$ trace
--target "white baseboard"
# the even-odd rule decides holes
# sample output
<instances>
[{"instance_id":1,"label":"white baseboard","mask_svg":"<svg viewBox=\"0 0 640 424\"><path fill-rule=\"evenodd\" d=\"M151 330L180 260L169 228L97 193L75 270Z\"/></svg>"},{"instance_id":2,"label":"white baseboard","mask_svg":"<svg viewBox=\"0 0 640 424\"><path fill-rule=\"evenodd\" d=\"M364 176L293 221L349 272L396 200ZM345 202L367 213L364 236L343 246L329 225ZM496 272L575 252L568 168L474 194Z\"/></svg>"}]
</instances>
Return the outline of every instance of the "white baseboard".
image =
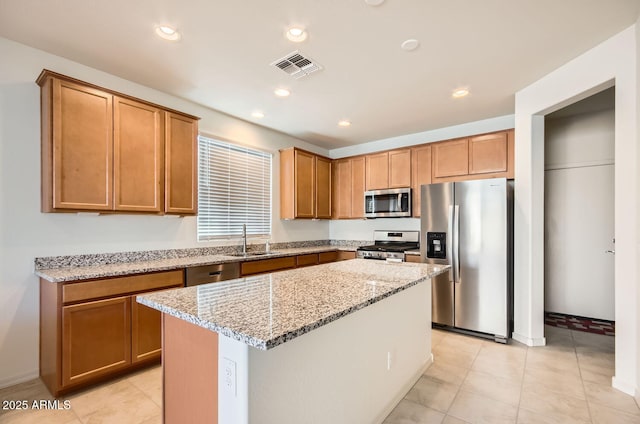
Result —
<instances>
[{"instance_id":1,"label":"white baseboard","mask_svg":"<svg viewBox=\"0 0 640 424\"><path fill-rule=\"evenodd\" d=\"M530 338L528 337L515 332L513 332L512 337L515 340L528 346L545 346L546 344L546 340L544 337L540 338Z\"/></svg>"},{"instance_id":2,"label":"white baseboard","mask_svg":"<svg viewBox=\"0 0 640 424\"><path fill-rule=\"evenodd\" d=\"M433 363L433 352L431 354L426 362L409 380L394 397L387 408L385 408L380 417L376 422L378 424L382 424L386 418L400 402L417 382L420 378L427 370Z\"/></svg>"},{"instance_id":3,"label":"white baseboard","mask_svg":"<svg viewBox=\"0 0 640 424\"><path fill-rule=\"evenodd\" d=\"M612 387L618 390L631 396L635 396L637 402L640 393L637 388L627 382L622 381L614 376L612 379Z\"/></svg>"},{"instance_id":4,"label":"white baseboard","mask_svg":"<svg viewBox=\"0 0 640 424\"><path fill-rule=\"evenodd\" d=\"M0 379L0 389L8 387L28 381L37 378L39 375L39 368L25 373L12 376L5 378Z\"/></svg>"}]
</instances>

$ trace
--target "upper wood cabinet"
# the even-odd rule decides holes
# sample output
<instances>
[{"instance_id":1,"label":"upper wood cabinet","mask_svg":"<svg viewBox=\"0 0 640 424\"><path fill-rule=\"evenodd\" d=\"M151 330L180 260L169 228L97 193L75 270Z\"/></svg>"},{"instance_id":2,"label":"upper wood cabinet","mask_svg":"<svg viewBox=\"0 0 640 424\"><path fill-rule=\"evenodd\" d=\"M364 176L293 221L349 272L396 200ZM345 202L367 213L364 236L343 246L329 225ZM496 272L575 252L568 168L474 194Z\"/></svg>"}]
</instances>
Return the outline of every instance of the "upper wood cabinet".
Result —
<instances>
[{"instance_id":1,"label":"upper wood cabinet","mask_svg":"<svg viewBox=\"0 0 640 424\"><path fill-rule=\"evenodd\" d=\"M166 112L165 141L165 209L166 213L189 215L197 213L197 145L198 123L196 118L172 112Z\"/></svg>"},{"instance_id":2,"label":"upper wood cabinet","mask_svg":"<svg viewBox=\"0 0 640 424\"><path fill-rule=\"evenodd\" d=\"M337 219L360 218L364 218L365 167L365 157L358 157L336 160L333 163L333 178L332 182L333 200L332 218Z\"/></svg>"},{"instance_id":3,"label":"upper wood cabinet","mask_svg":"<svg viewBox=\"0 0 640 424\"><path fill-rule=\"evenodd\" d=\"M411 149L405 149L401 150L389 151L389 183L388 188L399 188L410 187L411 183Z\"/></svg>"},{"instance_id":4,"label":"upper wood cabinet","mask_svg":"<svg viewBox=\"0 0 640 424\"><path fill-rule=\"evenodd\" d=\"M432 150L431 145L423 145L423 146L412 148L411 155L412 185L412 203L413 201L412 212L414 217L420 217L421 207L421 185L426 184L430 184L432 180Z\"/></svg>"},{"instance_id":5,"label":"upper wood cabinet","mask_svg":"<svg viewBox=\"0 0 640 424\"><path fill-rule=\"evenodd\" d=\"M331 160L317 155L315 158L316 181L315 188L315 203L316 209L315 217L322 219L330 219L332 211L331 194Z\"/></svg>"},{"instance_id":6,"label":"upper wood cabinet","mask_svg":"<svg viewBox=\"0 0 640 424\"><path fill-rule=\"evenodd\" d=\"M197 201L197 118L172 111L153 104L45 70L36 81L41 87L42 155L42 212L91 211L195 214Z\"/></svg>"},{"instance_id":7,"label":"upper wood cabinet","mask_svg":"<svg viewBox=\"0 0 640 424\"><path fill-rule=\"evenodd\" d=\"M433 180L440 178L451 177L467 175L469 173L468 160L469 143L468 139L459 139L436 143L432 146L433 174Z\"/></svg>"},{"instance_id":8,"label":"upper wood cabinet","mask_svg":"<svg viewBox=\"0 0 640 424\"><path fill-rule=\"evenodd\" d=\"M321 156L295 148L280 150L280 213L281 219L314 218L330 219L332 210L331 203L331 160Z\"/></svg>"},{"instance_id":9,"label":"upper wood cabinet","mask_svg":"<svg viewBox=\"0 0 640 424\"><path fill-rule=\"evenodd\" d=\"M411 184L411 149L403 149L373 154L365 156L365 160L366 190L375 190L391 188L409 187Z\"/></svg>"},{"instance_id":10,"label":"upper wood cabinet","mask_svg":"<svg viewBox=\"0 0 640 424\"><path fill-rule=\"evenodd\" d=\"M366 155L365 160L366 190L376 190L389 188L389 152L382 152L382 153Z\"/></svg>"},{"instance_id":11,"label":"upper wood cabinet","mask_svg":"<svg viewBox=\"0 0 640 424\"><path fill-rule=\"evenodd\" d=\"M440 142L432 144L432 182L456 181L472 179L503 177L514 178L514 130L509 130L467 138Z\"/></svg>"},{"instance_id":12,"label":"upper wood cabinet","mask_svg":"<svg viewBox=\"0 0 640 424\"><path fill-rule=\"evenodd\" d=\"M502 132L469 138L469 174L500 173L507 172L508 166L508 138L506 132Z\"/></svg>"},{"instance_id":13,"label":"upper wood cabinet","mask_svg":"<svg viewBox=\"0 0 640 424\"><path fill-rule=\"evenodd\" d=\"M124 211L139 211L162 212L162 173L163 167L164 133L163 123L164 113L161 109L147 104L115 96L114 101L113 177L114 187L114 209Z\"/></svg>"},{"instance_id":14,"label":"upper wood cabinet","mask_svg":"<svg viewBox=\"0 0 640 424\"><path fill-rule=\"evenodd\" d=\"M113 95L68 81L46 77L42 82L42 178L42 204L45 212L55 209L102 210L113 210L113 185L112 172L113 150Z\"/></svg>"}]
</instances>

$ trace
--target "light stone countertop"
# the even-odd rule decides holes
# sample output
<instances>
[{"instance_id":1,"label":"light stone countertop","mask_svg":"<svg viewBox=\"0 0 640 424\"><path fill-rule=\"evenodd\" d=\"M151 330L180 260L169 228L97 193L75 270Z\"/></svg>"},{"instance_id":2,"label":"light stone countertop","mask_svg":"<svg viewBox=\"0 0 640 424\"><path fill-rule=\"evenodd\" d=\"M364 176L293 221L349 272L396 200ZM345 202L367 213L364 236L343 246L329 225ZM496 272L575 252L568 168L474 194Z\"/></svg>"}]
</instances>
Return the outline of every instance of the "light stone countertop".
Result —
<instances>
[{"instance_id":1,"label":"light stone countertop","mask_svg":"<svg viewBox=\"0 0 640 424\"><path fill-rule=\"evenodd\" d=\"M323 246L301 247L294 248L275 249L270 253L265 255L241 257L222 254L189 256L177 258L163 258L151 260L127 262L108 264L95 264L83 266L74 266L44 269L36 269L34 274L48 281L56 283L137 274L178 269L187 267L235 262L243 262L313 253L317 253L340 250L347 251L355 251L357 247L329 245Z\"/></svg>"},{"instance_id":2,"label":"light stone countertop","mask_svg":"<svg viewBox=\"0 0 640 424\"><path fill-rule=\"evenodd\" d=\"M216 332L262 350L270 349L426 280L446 271L450 267L418 263L394 263L361 259L344 261L243 278L221 282L136 296L138 302L167 314Z\"/></svg>"}]
</instances>

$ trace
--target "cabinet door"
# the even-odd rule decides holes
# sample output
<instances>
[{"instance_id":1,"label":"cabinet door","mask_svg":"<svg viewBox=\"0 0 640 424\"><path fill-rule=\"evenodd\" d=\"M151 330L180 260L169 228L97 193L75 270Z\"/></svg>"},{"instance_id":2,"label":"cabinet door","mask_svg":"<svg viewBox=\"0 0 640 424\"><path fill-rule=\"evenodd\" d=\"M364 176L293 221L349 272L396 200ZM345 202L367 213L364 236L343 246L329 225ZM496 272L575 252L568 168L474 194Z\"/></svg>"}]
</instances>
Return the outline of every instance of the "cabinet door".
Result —
<instances>
[{"instance_id":1,"label":"cabinet door","mask_svg":"<svg viewBox=\"0 0 640 424\"><path fill-rule=\"evenodd\" d=\"M315 218L330 219L331 217L331 161L325 157L316 156L315 194Z\"/></svg>"},{"instance_id":2,"label":"cabinet door","mask_svg":"<svg viewBox=\"0 0 640 424\"><path fill-rule=\"evenodd\" d=\"M197 213L197 139L198 125L197 120L171 112L166 112L165 119L165 212L184 215L192 215Z\"/></svg>"},{"instance_id":3,"label":"cabinet door","mask_svg":"<svg viewBox=\"0 0 640 424\"><path fill-rule=\"evenodd\" d=\"M52 86L53 91L52 106L52 150L48 153L52 154L52 182L42 180L44 184L52 184L52 208L57 209L96 210L113 210L112 161L112 105L113 99L111 95L102 91L58 79L53 79Z\"/></svg>"},{"instance_id":4,"label":"cabinet door","mask_svg":"<svg viewBox=\"0 0 640 424\"><path fill-rule=\"evenodd\" d=\"M469 138L469 174L500 173L508 171L508 141L507 132L501 132L490 134Z\"/></svg>"},{"instance_id":5,"label":"cabinet door","mask_svg":"<svg viewBox=\"0 0 640 424\"><path fill-rule=\"evenodd\" d=\"M403 188L411 186L411 149L403 149L389 152L389 183L388 188Z\"/></svg>"},{"instance_id":6,"label":"cabinet door","mask_svg":"<svg viewBox=\"0 0 640 424\"><path fill-rule=\"evenodd\" d=\"M119 97L114 97L114 180L115 210L162 212L162 183L164 141L163 111L150 105Z\"/></svg>"},{"instance_id":7,"label":"cabinet door","mask_svg":"<svg viewBox=\"0 0 640 424\"><path fill-rule=\"evenodd\" d=\"M315 167L316 163L315 159L315 155L303 151L295 150L294 155L294 192L295 218L315 218Z\"/></svg>"},{"instance_id":8,"label":"cabinet door","mask_svg":"<svg viewBox=\"0 0 640 424\"><path fill-rule=\"evenodd\" d=\"M335 169L334 194L334 209L335 211L334 218L339 219L351 218L352 198L351 169L351 161L347 159L333 162L333 165Z\"/></svg>"},{"instance_id":9,"label":"cabinet door","mask_svg":"<svg viewBox=\"0 0 640 424\"><path fill-rule=\"evenodd\" d=\"M382 153L374 154L365 156L366 164L365 163L366 171L366 190L376 190L389 188L389 152L384 152Z\"/></svg>"},{"instance_id":10,"label":"cabinet door","mask_svg":"<svg viewBox=\"0 0 640 424\"><path fill-rule=\"evenodd\" d=\"M62 318L62 385L65 386L81 382L125 368L131 363L130 306L130 296L84 303L63 307Z\"/></svg>"},{"instance_id":11,"label":"cabinet door","mask_svg":"<svg viewBox=\"0 0 640 424\"><path fill-rule=\"evenodd\" d=\"M365 181L365 157L360 157L351 159L351 218L364 218L364 203Z\"/></svg>"},{"instance_id":12,"label":"cabinet door","mask_svg":"<svg viewBox=\"0 0 640 424\"><path fill-rule=\"evenodd\" d=\"M136 301L135 296L131 296L131 358L133 363L161 358L161 312L141 304Z\"/></svg>"},{"instance_id":13,"label":"cabinet door","mask_svg":"<svg viewBox=\"0 0 640 424\"><path fill-rule=\"evenodd\" d=\"M432 161L431 154L431 146L427 145L412 149L412 204L412 212L414 217L420 217L421 211L421 185L431 183L431 165Z\"/></svg>"},{"instance_id":14,"label":"cabinet door","mask_svg":"<svg viewBox=\"0 0 640 424\"><path fill-rule=\"evenodd\" d=\"M467 175L469 170L468 151L468 139L458 139L435 144L432 147L432 154L433 178L442 178Z\"/></svg>"}]
</instances>

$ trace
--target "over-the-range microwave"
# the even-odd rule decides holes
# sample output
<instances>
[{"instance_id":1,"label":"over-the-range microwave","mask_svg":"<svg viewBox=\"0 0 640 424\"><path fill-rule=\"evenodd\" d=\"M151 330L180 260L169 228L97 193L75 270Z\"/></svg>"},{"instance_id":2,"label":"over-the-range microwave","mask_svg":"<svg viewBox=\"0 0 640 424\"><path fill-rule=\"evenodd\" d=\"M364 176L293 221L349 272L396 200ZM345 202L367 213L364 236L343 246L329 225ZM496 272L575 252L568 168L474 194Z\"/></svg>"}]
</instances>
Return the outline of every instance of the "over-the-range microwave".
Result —
<instances>
[{"instance_id":1,"label":"over-the-range microwave","mask_svg":"<svg viewBox=\"0 0 640 424\"><path fill-rule=\"evenodd\" d=\"M398 188L396 189L373 190L365 192L365 218L396 217L411 217L411 188Z\"/></svg>"}]
</instances>

